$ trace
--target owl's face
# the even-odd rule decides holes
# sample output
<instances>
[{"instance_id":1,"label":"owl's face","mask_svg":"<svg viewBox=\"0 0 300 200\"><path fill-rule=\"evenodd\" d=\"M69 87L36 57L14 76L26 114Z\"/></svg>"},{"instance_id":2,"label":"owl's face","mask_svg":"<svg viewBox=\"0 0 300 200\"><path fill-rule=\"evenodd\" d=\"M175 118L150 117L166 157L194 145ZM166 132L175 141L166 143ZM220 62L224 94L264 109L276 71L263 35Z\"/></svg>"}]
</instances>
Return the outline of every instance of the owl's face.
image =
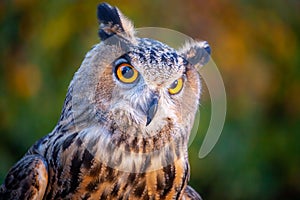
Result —
<instances>
[{"instance_id":1,"label":"owl's face","mask_svg":"<svg viewBox=\"0 0 300 200\"><path fill-rule=\"evenodd\" d=\"M157 41L149 39L139 38L136 45L130 45L127 52L117 58L115 58L111 64L107 65L101 76L105 75L105 78L101 79L99 83L102 87L97 92L101 111L109 114L113 119L118 121L118 125L123 127L127 125L129 120L136 125L142 134L154 134L166 126L187 126L191 128L195 112L197 109L200 92L200 80L196 69L189 64L187 60L173 49ZM109 98L102 102L101 99L107 98L107 93L110 93ZM102 90L106 84L109 88Z\"/></svg>"}]
</instances>

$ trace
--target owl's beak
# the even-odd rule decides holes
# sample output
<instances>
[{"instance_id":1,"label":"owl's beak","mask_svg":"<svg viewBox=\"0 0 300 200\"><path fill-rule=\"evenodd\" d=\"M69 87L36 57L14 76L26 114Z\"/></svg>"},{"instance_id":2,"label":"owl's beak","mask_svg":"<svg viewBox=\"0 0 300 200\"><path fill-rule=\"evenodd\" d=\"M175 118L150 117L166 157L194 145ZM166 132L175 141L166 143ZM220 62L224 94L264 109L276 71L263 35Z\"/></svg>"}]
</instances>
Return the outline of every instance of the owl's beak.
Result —
<instances>
[{"instance_id":1,"label":"owl's beak","mask_svg":"<svg viewBox=\"0 0 300 200\"><path fill-rule=\"evenodd\" d=\"M147 119L146 126L148 126L151 122L155 115L157 111L159 98L157 97L159 96L154 96L150 102L149 105L148 109L146 113L147 115Z\"/></svg>"}]
</instances>

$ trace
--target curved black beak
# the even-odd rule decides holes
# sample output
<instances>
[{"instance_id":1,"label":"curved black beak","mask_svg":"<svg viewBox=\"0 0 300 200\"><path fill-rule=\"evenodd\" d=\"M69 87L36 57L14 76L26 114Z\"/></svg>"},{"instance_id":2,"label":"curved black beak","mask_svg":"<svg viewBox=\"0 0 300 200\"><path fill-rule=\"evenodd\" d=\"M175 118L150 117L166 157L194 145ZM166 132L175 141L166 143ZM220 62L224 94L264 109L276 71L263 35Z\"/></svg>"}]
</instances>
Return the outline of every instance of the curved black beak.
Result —
<instances>
[{"instance_id":1,"label":"curved black beak","mask_svg":"<svg viewBox=\"0 0 300 200\"><path fill-rule=\"evenodd\" d=\"M147 113L146 111L147 119L146 126L148 126L151 122L155 115L157 111L159 98L157 98L159 97L155 95L150 102L148 108Z\"/></svg>"}]
</instances>

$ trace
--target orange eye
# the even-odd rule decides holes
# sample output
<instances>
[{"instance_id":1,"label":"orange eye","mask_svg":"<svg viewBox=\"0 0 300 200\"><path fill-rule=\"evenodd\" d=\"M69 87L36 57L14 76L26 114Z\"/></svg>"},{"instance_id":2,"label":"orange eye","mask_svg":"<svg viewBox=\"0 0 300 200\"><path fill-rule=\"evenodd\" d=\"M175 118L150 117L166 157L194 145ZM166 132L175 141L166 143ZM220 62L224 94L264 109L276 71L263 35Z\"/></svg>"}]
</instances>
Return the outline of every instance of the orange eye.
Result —
<instances>
[{"instance_id":1,"label":"orange eye","mask_svg":"<svg viewBox=\"0 0 300 200\"><path fill-rule=\"evenodd\" d=\"M183 86L183 78L180 78L178 79L172 83L168 90L170 94L177 94L182 90Z\"/></svg>"},{"instance_id":2,"label":"orange eye","mask_svg":"<svg viewBox=\"0 0 300 200\"><path fill-rule=\"evenodd\" d=\"M119 80L124 83L132 83L137 79L139 74L138 72L134 67L127 63L122 63L116 67L116 75Z\"/></svg>"}]
</instances>

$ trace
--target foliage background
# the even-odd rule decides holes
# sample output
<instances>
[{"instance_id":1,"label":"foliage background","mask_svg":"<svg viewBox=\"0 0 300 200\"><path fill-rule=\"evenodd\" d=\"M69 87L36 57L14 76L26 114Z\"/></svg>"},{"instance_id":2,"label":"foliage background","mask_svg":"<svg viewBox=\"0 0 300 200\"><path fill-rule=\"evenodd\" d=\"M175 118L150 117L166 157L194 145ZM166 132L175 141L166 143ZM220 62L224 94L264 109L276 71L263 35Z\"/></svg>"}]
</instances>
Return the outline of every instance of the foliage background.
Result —
<instances>
[{"instance_id":1,"label":"foliage background","mask_svg":"<svg viewBox=\"0 0 300 200\"><path fill-rule=\"evenodd\" d=\"M227 119L221 138L210 155L204 159L199 159L197 155L205 132L205 120L209 120L209 100L204 100L201 110L203 118L199 133L190 148L191 174L191 184L200 192L204 199L298 199L300 195L300 132L300 18L299 14L300 0L251 0L217 0L213 1L195 0L151 0L107 1L119 7L138 27L164 27L180 31L192 37L209 41L213 51L213 58L222 74L226 86L228 105ZM8 170L26 151L36 140L51 131L59 117L67 87L74 73L79 66L86 52L98 41L97 32L96 7L99 1L67 0L62 1L14 0L1 0L0 5L0 178L1 183Z\"/></svg>"}]
</instances>

